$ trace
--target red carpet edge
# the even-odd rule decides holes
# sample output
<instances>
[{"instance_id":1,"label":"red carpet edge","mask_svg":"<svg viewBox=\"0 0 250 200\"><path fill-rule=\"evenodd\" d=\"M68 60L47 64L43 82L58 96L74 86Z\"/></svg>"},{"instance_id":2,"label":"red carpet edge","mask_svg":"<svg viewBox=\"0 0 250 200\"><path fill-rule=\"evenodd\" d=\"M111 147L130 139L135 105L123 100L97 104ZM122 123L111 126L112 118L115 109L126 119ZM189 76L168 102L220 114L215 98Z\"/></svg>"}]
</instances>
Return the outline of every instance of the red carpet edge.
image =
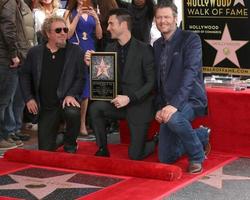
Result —
<instances>
[{"instance_id":1,"label":"red carpet edge","mask_svg":"<svg viewBox=\"0 0 250 200\"><path fill-rule=\"evenodd\" d=\"M13 149L8 151L4 154L4 159L14 162L26 163L30 164L39 165L43 165L53 167L62 168L95 172L117 175L136 177L143 178L164 180L167 181L172 181L180 179L182 176L182 170L179 166L157 163L153 163L142 161L138 161L122 159L113 158L97 157L93 156L72 154L64 153L51 152L35 150L17 149Z\"/></svg>"}]
</instances>

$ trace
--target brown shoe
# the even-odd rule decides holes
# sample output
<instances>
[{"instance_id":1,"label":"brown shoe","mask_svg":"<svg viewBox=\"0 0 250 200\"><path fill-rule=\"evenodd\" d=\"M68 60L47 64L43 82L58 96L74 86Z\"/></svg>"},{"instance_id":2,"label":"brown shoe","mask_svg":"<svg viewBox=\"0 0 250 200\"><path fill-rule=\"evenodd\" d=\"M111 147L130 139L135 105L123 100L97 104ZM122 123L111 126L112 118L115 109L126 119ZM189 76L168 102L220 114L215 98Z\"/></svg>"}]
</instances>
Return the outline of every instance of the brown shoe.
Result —
<instances>
[{"instance_id":1,"label":"brown shoe","mask_svg":"<svg viewBox=\"0 0 250 200\"><path fill-rule=\"evenodd\" d=\"M204 151L206 158L208 155L211 151L211 144L209 143L204 147Z\"/></svg>"},{"instance_id":2,"label":"brown shoe","mask_svg":"<svg viewBox=\"0 0 250 200\"><path fill-rule=\"evenodd\" d=\"M11 149L17 148L17 145L15 143L11 143L3 139L0 141L0 150L3 151Z\"/></svg>"},{"instance_id":3,"label":"brown shoe","mask_svg":"<svg viewBox=\"0 0 250 200\"><path fill-rule=\"evenodd\" d=\"M10 136L6 141L13 144L16 144L16 146L20 147L24 145L22 141L20 140L13 140Z\"/></svg>"},{"instance_id":4,"label":"brown shoe","mask_svg":"<svg viewBox=\"0 0 250 200\"><path fill-rule=\"evenodd\" d=\"M211 133L211 129L208 127L201 125L200 128L206 129L208 136L208 143L202 148L204 148L204 152L206 159L208 155L211 151L211 144L209 142L209 138Z\"/></svg>"},{"instance_id":5,"label":"brown shoe","mask_svg":"<svg viewBox=\"0 0 250 200\"><path fill-rule=\"evenodd\" d=\"M197 174L202 173L203 170L202 165L201 163L190 163L188 168L188 172L191 174Z\"/></svg>"}]
</instances>

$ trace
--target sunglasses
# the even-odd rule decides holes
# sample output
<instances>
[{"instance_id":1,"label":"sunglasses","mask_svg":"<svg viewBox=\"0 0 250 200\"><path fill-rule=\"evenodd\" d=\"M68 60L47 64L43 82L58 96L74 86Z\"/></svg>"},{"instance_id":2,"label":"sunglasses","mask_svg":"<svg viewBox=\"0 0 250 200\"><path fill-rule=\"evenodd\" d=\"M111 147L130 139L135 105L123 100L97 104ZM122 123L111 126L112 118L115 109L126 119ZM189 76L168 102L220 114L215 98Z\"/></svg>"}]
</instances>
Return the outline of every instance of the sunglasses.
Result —
<instances>
[{"instance_id":1,"label":"sunglasses","mask_svg":"<svg viewBox=\"0 0 250 200\"><path fill-rule=\"evenodd\" d=\"M56 28L55 31L57 34L61 33L63 30L64 33L68 33L69 29L66 27L62 28Z\"/></svg>"}]
</instances>

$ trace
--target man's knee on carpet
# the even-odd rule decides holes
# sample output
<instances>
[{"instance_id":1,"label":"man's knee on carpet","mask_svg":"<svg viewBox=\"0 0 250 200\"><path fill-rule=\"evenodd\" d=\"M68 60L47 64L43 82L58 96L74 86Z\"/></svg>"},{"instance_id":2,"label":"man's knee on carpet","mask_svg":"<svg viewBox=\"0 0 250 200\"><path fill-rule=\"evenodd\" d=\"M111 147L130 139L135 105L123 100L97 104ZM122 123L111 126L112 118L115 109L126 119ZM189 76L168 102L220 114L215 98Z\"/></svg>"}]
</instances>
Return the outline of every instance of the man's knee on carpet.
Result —
<instances>
[{"instance_id":1,"label":"man's knee on carpet","mask_svg":"<svg viewBox=\"0 0 250 200\"><path fill-rule=\"evenodd\" d=\"M38 143L38 148L39 150L50 151L55 151L56 149L56 144L54 140L48 141L44 141L40 140Z\"/></svg>"},{"instance_id":2,"label":"man's knee on carpet","mask_svg":"<svg viewBox=\"0 0 250 200\"><path fill-rule=\"evenodd\" d=\"M169 155L163 155L159 154L159 160L161 163L172 164L176 162L180 157L179 156Z\"/></svg>"},{"instance_id":3,"label":"man's knee on carpet","mask_svg":"<svg viewBox=\"0 0 250 200\"><path fill-rule=\"evenodd\" d=\"M129 146L128 155L131 160L142 160L143 159L143 155L142 152L139 151L130 147Z\"/></svg>"},{"instance_id":4,"label":"man's knee on carpet","mask_svg":"<svg viewBox=\"0 0 250 200\"><path fill-rule=\"evenodd\" d=\"M71 106L67 106L63 109L64 117L67 119L69 119L73 121L73 120L77 120L80 119L80 108L78 107Z\"/></svg>"}]
</instances>

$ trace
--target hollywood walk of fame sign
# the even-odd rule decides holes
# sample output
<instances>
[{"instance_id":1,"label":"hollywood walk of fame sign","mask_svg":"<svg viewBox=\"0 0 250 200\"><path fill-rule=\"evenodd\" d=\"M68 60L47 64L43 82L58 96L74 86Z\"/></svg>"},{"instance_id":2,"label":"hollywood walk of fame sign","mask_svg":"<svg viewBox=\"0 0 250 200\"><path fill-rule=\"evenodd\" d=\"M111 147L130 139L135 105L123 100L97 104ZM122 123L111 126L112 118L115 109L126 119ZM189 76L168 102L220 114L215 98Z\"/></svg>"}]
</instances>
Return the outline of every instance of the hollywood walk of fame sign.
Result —
<instances>
[{"instance_id":1,"label":"hollywood walk of fame sign","mask_svg":"<svg viewBox=\"0 0 250 200\"><path fill-rule=\"evenodd\" d=\"M109 101L115 98L117 94L117 56L116 52L96 52L91 54L90 67L90 99L95 100L107 100Z\"/></svg>"},{"instance_id":2,"label":"hollywood walk of fame sign","mask_svg":"<svg viewBox=\"0 0 250 200\"><path fill-rule=\"evenodd\" d=\"M196 33L201 37L203 49L203 72L209 74L216 74L239 75L250 76L250 27L249 13L250 5L250 1L244 0L183 0L183 20L182 27L183 29L192 31Z\"/></svg>"}]
</instances>

